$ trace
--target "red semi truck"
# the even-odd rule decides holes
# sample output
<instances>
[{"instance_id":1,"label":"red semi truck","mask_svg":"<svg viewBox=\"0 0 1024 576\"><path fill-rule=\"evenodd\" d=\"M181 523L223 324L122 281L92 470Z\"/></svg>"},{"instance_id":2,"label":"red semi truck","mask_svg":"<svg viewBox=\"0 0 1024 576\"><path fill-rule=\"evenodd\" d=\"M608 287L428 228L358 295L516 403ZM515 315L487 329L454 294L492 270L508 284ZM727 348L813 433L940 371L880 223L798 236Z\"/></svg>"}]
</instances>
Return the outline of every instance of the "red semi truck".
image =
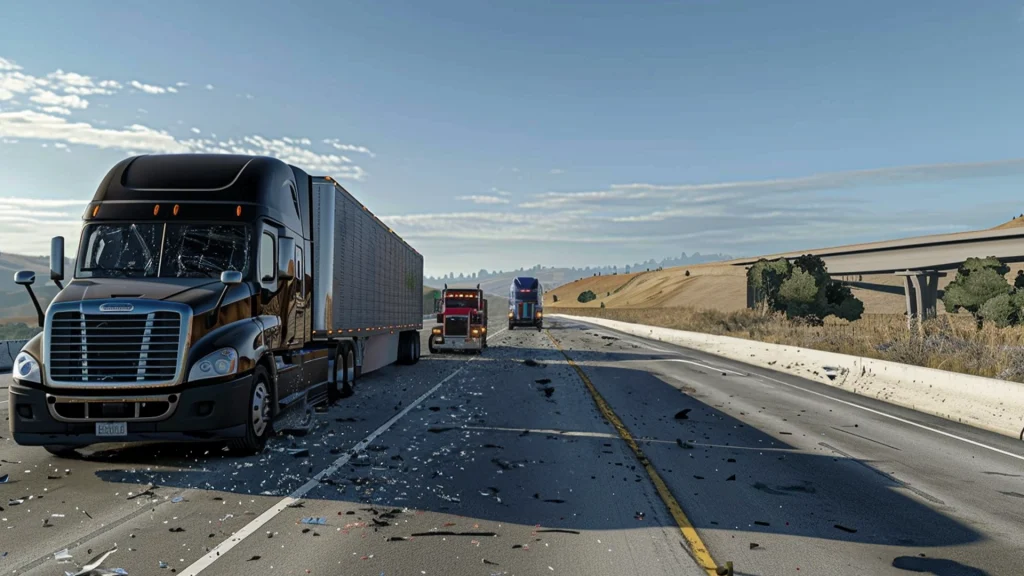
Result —
<instances>
[{"instance_id":1,"label":"red semi truck","mask_svg":"<svg viewBox=\"0 0 1024 576\"><path fill-rule=\"evenodd\" d=\"M446 285L439 302L440 308L437 317L438 326L433 327L428 349L432 352L466 350L481 353L487 346L487 302L478 284L477 289L459 288L450 288Z\"/></svg>"}]
</instances>

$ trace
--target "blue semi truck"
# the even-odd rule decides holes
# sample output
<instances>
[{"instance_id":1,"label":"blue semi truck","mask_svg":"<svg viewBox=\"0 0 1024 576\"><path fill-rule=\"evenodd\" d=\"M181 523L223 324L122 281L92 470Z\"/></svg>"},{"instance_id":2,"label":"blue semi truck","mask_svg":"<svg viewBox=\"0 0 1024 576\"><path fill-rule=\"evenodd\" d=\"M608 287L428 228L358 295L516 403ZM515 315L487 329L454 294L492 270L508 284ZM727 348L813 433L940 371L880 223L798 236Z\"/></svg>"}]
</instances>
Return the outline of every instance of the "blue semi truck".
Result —
<instances>
[{"instance_id":1,"label":"blue semi truck","mask_svg":"<svg viewBox=\"0 0 1024 576\"><path fill-rule=\"evenodd\" d=\"M530 277L516 277L510 286L509 305L509 329L512 330L516 327L535 327L539 332L543 327L543 287L538 279Z\"/></svg>"}]
</instances>

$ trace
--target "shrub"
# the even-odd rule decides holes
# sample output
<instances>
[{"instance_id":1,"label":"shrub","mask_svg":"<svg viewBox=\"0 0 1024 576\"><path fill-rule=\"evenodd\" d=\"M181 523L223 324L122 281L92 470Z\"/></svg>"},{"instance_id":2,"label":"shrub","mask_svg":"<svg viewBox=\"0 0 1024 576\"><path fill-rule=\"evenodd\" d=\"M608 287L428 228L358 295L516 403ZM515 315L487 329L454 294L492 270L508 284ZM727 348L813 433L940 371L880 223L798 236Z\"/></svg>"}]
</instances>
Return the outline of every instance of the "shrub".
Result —
<instances>
[{"instance_id":1,"label":"shrub","mask_svg":"<svg viewBox=\"0 0 1024 576\"><path fill-rule=\"evenodd\" d=\"M985 318L981 313L982 307L990 300L1000 296L1011 294L1013 289L1004 276L1010 270L996 258L969 258L959 267L956 278L946 287L943 299L947 311L954 312L964 308L974 316L979 330ZM1002 312L997 311L1004 305L1002 300L988 309L988 314L993 314L998 318Z\"/></svg>"},{"instance_id":2,"label":"shrub","mask_svg":"<svg viewBox=\"0 0 1024 576\"><path fill-rule=\"evenodd\" d=\"M553 294L553 302L556 303L558 302L558 296Z\"/></svg>"},{"instance_id":3,"label":"shrub","mask_svg":"<svg viewBox=\"0 0 1024 576\"><path fill-rule=\"evenodd\" d=\"M602 309L606 307L604 302L602 301L600 304L600 308L602 308Z\"/></svg>"},{"instance_id":4,"label":"shrub","mask_svg":"<svg viewBox=\"0 0 1024 576\"><path fill-rule=\"evenodd\" d=\"M762 259L751 266L747 273L748 284L754 291L762 312L784 312L790 319L802 318L812 325L819 325L823 318L833 316L852 321L860 318L864 310L863 303L854 296L850 288L832 280L829 276L823 260L819 257L805 254L791 262L783 258L772 261Z\"/></svg>"},{"instance_id":5,"label":"shrub","mask_svg":"<svg viewBox=\"0 0 1024 576\"><path fill-rule=\"evenodd\" d=\"M597 298L593 291L588 290L578 294L577 301L581 303L586 303L594 300Z\"/></svg>"},{"instance_id":6,"label":"shrub","mask_svg":"<svg viewBox=\"0 0 1024 576\"><path fill-rule=\"evenodd\" d=\"M690 275L690 274L689 270L686 270L684 275L686 276L684 277L689 277Z\"/></svg>"}]
</instances>

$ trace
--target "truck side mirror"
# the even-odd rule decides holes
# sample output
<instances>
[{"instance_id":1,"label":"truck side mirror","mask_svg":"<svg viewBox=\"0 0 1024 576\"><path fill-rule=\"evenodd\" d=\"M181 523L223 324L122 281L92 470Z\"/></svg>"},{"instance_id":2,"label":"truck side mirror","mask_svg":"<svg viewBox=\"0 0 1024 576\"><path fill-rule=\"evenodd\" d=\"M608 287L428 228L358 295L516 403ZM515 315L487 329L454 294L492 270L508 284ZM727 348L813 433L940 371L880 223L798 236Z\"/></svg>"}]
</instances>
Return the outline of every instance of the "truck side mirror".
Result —
<instances>
[{"instance_id":1,"label":"truck side mirror","mask_svg":"<svg viewBox=\"0 0 1024 576\"><path fill-rule=\"evenodd\" d=\"M221 272L220 278L220 282L228 286L240 284L242 281L242 273L238 271L228 270Z\"/></svg>"},{"instance_id":2,"label":"truck side mirror","mask_svg":"<svg viewBox=\"0 0 1024 576\"><path fill-rule=\"evenodd\" d=\"M295 278L295 239L286 237L279 237L278 264L278 276L279 280L289 280Z\"/></svg>"},{"instance_id":3,"label":"truck side mirror","mask_svg":"<svg viewBox=\"0 0 1024 576\"><path fill-rule=\"evenodd\" d=\"M38 326L42 328L44 325L44 313L35 294L31 287L35 281L35 272L28 270L23 270L15 273L14 280L16 284L24 286L28 292L35 308L37 312L37 316Z\"/></svg>"},{"instance_id":4,"label":"truck side mirror","mask_svg":"<svg viewBox=\"0 0 1024 576\"><path fill-rule=\"evenodd\" d=\"M241 283L243 278L241 272L232 270L226 270L221 272L220 281L224 285L212 313L207 318L207 326L212 327L216 322L219 316L223 301L230 287Z\"/></svg>"},{"instance_id":5,"label":"truck side mirror","mask_svg":"<svg viewBox=\"0 0 1024 576\"><path fill-rule=\"evenodd\" d=\"M64 246L64 238L61 236L51 238L50 264L49 262L50 272L50 279L54 281L58 288L63 289L61 282L65 277L64 267L65 263Z\"/></svg>"},{"instance_id":6,"label":"truck side mirror","mask_svg":"<svg viewBox=\"0 0 1024 576\"><path fill-rule=\"evenodd\" d=\"M17 285L30 286L34 284L35 280L35 272L28 270L23 270L15 273L14 280Z\"/></svg>"}]
</instances>

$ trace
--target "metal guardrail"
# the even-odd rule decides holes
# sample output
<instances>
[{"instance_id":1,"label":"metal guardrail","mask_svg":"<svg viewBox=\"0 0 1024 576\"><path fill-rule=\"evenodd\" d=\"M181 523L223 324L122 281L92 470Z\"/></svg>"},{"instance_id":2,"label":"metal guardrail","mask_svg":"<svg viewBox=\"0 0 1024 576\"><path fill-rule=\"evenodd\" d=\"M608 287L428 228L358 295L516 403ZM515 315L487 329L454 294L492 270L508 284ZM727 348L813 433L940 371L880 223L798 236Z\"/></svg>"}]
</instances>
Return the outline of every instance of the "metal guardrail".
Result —
<instances>
[{"instance_id":1,"label":"metal guardrail","mask_svg":"<svg viewBox=\"0 0 1024 576\"><path fill-rule=\"evenodd\" d=\"M28 340L11 340L9 341L0 341L0 370L9 370L13 368L14 359Z\"/></svg>"}]
</instances>

